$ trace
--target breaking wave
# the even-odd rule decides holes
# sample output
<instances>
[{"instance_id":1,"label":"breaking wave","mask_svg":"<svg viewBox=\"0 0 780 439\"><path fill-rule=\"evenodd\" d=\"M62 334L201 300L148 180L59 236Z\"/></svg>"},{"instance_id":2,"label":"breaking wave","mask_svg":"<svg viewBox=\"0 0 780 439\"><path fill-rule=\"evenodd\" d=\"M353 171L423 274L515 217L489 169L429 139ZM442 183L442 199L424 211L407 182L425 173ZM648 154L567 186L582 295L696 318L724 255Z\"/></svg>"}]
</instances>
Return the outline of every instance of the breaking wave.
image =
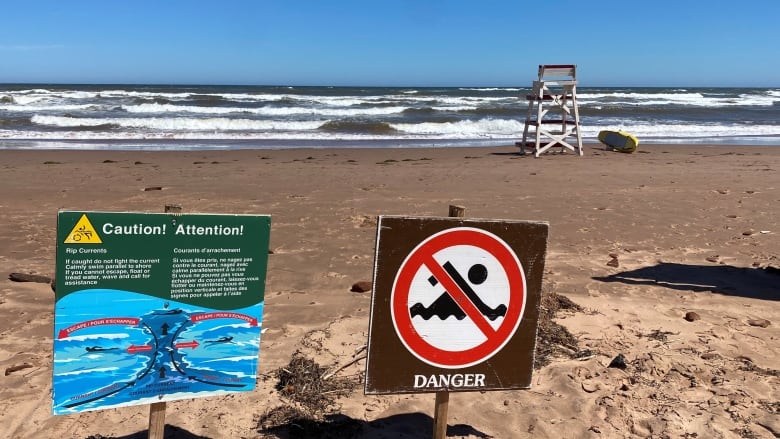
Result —
<instances>
[{"instance_id":1,"label":"breaking wave","mask_svg":"<svg viewBox=\"0 0 780 439\"><path fill-rule=\"evenodd\" d=\"M164 141L199 139L220 142L255 140L289 142L307 141L328 142L360 141L369 147L371 143L413 141L417 144L511 144L523 135L529 87L389 88L371 87L148 86L56 86L2 85L0 92L0 149L18 141L87 141L108 140L121 149L123 140L158 139L164 149ZM777 144L780 137L780 88L597 88L579 86L578 97L583 137L594 141L600 129L622 129L638 136L643 142L683 140L693 143L747 138L747 143Z\"/></svg>"}]
</instances>

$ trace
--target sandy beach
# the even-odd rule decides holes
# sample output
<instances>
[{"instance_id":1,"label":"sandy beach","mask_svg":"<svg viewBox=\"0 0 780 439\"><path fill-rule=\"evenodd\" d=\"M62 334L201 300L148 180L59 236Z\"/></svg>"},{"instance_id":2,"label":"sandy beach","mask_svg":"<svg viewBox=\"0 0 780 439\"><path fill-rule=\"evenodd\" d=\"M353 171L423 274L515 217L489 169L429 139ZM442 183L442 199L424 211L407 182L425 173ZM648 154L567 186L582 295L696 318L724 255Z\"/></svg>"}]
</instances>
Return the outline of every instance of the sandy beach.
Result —
<instances>
[{"instance_id":1,"label":"sandy beach","mask_svg":"<svg viewBox=\"0 0 780 439\"><path fill-rule=\"evenodd\" d=\"M364 396L362 380L365 364L360 350L367 342L371 293L351 291L354 283L372 280L377 215L447 216L449 205L464 206L468 218L548 221L550 227L542 292L557 299L542 306L573 339L553 338L534 374L530 390L452 393L449 401L448 438L780 438L780 148L766 146L642 145L636 154L609 152L598 145L586 145L585 156L550 154L538 158L518 155L516 147L450 148L297 149L165 152L1 150L0 159L0 371L0 438L146 438L149 407L139 406L55 417L51 415L52 351L54 296L49 283L13 281L12 273L54 277L57 211L62 210L129 212L161 212L166 204L179 204L186 213L270 214L272 226L257 390L228 396L170 402L166 408L166 438L430 438L435 394ZM280 383L280 369L296 364L329 372L336 389L322 391L316 402L300 398L303 391ZM621 354L626 367L608 367Z\"/></svg>"}]
</instances>

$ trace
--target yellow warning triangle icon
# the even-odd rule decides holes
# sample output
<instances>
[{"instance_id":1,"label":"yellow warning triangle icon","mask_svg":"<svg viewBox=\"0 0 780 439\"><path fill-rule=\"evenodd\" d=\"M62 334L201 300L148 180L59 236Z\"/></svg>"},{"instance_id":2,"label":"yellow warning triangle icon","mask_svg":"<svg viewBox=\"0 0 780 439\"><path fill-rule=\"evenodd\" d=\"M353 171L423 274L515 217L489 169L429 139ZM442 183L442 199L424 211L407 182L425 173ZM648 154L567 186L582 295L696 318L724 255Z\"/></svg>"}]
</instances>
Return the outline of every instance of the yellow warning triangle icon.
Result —
<instances>
[{"instance_id":1,"label":"yellow warning triangle icon","mask_svg":"<svg viewBox=\"0 0 780 439\"><path fill-rule=\"evenodd\" d=\"M86 215L87 214L83 214L63 243L70 244L102 244L102 240Z\"/></svg>"}]
</instances>

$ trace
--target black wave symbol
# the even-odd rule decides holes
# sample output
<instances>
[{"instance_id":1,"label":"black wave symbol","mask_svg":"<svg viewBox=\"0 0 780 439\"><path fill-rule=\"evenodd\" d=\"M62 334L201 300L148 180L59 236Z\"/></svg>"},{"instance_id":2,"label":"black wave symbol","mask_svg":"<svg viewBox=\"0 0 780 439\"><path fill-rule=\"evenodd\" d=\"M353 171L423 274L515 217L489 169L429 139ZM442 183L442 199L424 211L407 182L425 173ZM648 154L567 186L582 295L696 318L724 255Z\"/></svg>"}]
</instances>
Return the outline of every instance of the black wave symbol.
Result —
<instances>
[{"instance_id":1,"label":"black wave symbol","mask_svg":"<svg viewBox=\"0 0 780 439\"><path fill-rule=\"evenodd\" d=\"M453 315L458 320L465 318L466 314L449 294L445 290L430 306L426 307L421 303L416 303L409 308L411 317L420 316L426 321L434 316L438 316L442 321ZM481 314L492 321L505 316L507 309L506 305L500 304L496 308L492 308L483 302L469 284L454 267L450 262L446 262L443 267L469 299L477 308ZM434 286L439 283L432 275L429 281ZM484 276L480 282L484 281Z\"/></svg>"}]
</instances>

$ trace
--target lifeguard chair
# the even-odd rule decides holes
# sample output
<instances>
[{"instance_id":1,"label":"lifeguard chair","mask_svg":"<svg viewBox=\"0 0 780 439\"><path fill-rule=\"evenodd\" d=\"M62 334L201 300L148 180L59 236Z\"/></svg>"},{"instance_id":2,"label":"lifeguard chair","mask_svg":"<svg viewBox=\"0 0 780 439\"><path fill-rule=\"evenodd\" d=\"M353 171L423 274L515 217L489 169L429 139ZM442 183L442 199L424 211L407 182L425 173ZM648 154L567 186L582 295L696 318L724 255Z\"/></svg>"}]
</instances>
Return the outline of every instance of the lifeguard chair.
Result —
<instances>
[{"instance_id":1,"label":"lifeguard chair","mask_svg":"<svg viewBox=\"0 0 780 439\"><path fill-rule=\"evenodd\" d=\"M576 65L539 65L538 80L533 81L532 92L526 96L528 103L528 110L525 123L522 141L515 144L521 148L521 153L525 154L527 149L532 149L536 158L558 144L563 152L567 149L577 153L582 157L583 153L579 114L576 96Z\"/></svg>"}]
</instances>

